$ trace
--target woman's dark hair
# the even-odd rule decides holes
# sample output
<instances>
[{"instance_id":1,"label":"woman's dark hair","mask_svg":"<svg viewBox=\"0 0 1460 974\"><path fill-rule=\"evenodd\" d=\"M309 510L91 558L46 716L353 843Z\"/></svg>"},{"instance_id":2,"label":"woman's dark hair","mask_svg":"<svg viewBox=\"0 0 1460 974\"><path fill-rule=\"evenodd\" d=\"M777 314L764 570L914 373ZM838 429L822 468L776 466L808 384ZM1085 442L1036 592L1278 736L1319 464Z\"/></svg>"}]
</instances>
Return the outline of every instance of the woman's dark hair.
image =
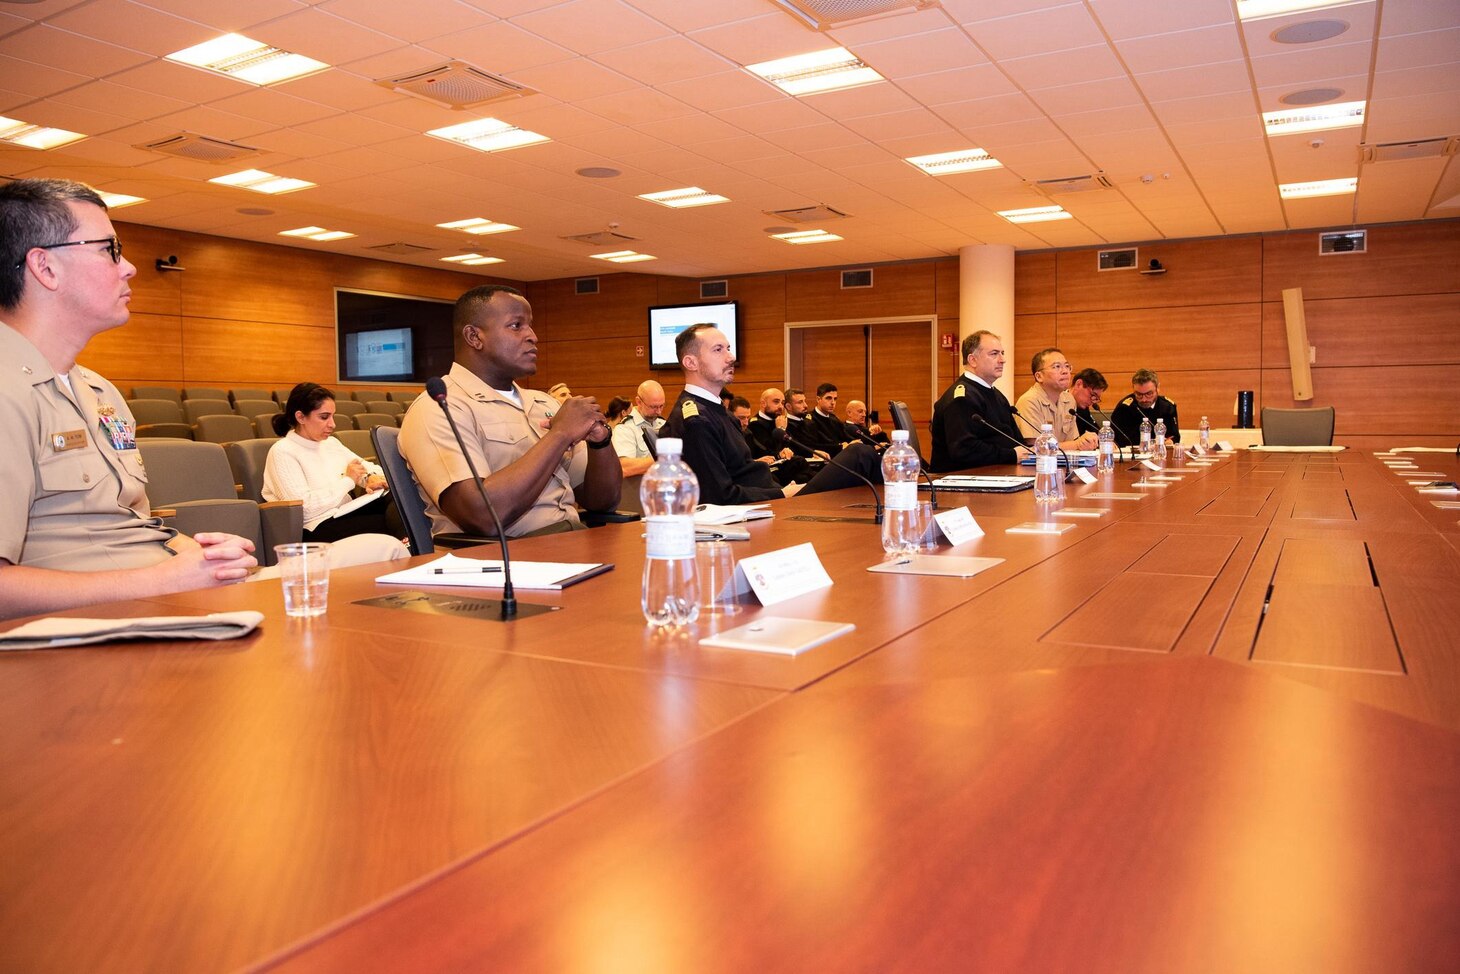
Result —
<instances>
[{"instance_id":1,"label":"woman's dark hair","mask_svg":"<svg viewBox=\"0 0 1460 974\"><path fill-rule=\"evenodd\" d=\"M611 422L624 416L627 412L631 404L626 398L616 396L609 401L605 414L607 419Z\"/></svg>"},{"instance_id":2,"label":"woman's dark hair","mask_svg":"<svg viewBox=\"0 0 1460 974\"><path fill-rule=\"evenodd\" d=\"M308 414L317 410L324 401L336 399L332 391L316 383L304 382L297 385L291 390L282 413L273 417L272 424L277 435L283 436L289 431L297 428L298 424L296 417L297 412Z\"/></svg>"}]
</instances>

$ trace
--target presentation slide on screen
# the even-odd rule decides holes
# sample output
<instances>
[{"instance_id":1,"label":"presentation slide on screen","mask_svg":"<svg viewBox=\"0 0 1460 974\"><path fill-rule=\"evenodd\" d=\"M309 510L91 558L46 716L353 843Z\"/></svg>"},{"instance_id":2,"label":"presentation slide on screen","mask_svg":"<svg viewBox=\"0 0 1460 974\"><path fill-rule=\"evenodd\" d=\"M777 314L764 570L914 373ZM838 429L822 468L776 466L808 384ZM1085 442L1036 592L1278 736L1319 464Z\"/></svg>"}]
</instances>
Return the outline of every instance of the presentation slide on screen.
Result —
<instances>
[{"instance_id":1,"label":"presentation slide on screen","mask_svg":"<svg viewBox=\"0 0 1460 974\"><path fill-rule=\"evenodd\" d=\"M675 338L685 328L692 324L707 322L715 324L728 338L732 349L736 354L740 353L736 331L736 307L732 304L716 304L683 307L650 309L650 338L651 366L673 366L679 364L675 352Z\"/></svg>"},{"instance_id":2,"label":"presentation slide on screen","mask_svg":"<svg viewBox=\"0 0 1460 974\"><path fill-rule=\"evenodd\" d=\"M361 378L408 375L412 372L411 331L406 328L356 333L347 345L347 374Z\"/></svg>"}]
</instances>

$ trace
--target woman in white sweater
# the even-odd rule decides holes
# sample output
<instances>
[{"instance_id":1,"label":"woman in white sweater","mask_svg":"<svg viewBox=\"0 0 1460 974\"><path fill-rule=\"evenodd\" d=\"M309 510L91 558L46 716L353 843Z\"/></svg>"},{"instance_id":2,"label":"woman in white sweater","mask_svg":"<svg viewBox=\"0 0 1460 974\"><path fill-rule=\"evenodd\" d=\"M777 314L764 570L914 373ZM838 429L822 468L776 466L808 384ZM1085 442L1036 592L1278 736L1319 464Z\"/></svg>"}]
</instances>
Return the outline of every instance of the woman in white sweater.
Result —
<instances>
[{"instance_id":1,"label":"woman in white sweater","mask_svg":"<svg viewBox=\"0 0 1460 974\"><path fill-rule=\"evenodd\" d=\"M385 517L389 502L385 494L347 514L335 517L336 511L351 501L356 488L369 492L385 488L382 468L357 456L332 434L335 428L335 404L332 392L317 383L300 383L291 391L282 414L274 417L275 430L282 438L270 449L266 463L262 496L267 500L298 500L303 503L304 541L329 541L364 533L391 533Z\"/></svg>"}]
</instances>

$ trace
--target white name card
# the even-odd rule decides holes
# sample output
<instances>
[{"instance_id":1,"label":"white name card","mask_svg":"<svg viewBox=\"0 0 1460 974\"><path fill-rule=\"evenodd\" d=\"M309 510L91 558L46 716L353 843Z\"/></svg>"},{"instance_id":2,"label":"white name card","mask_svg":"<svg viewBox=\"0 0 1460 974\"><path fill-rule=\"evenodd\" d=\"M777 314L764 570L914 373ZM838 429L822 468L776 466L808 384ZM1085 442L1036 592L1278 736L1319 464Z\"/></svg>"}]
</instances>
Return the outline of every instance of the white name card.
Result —
<instances>
[{"instance_id":1,"label":"white name card","mask_svg":"<svg viewBox=\"0 0 1460 974\"><path fill-rule=\"evenodd\" d=\"M1147 468L1152 470L1159 471L1163 469L1162 466L1151 459L1147 459L1142 461L1141 460L1142 465Z\"/></svg>"},{"instance_id":2,"label":"white name card","mask_svg":"<svg viewBox=\"0 0 1460 974\"><path fill-rule=\"evenodd\" d=\"M934 514L934 523L951 545L956 546L984 535L984 531L973 516L969 508L960 506L946 511L939 511Z\"/></svg>"},{"instance_id":3,"label":"white name card","mask_svg":"<svg viewBox=\"0 0 1460 974\"><path fill-rule=\"evenodd\" d=\"M1235 449L1230 441L1221 440L1217 441L1216 446L1222 451L1230 452Z\"/></svg>"},{"instance_id":4,"label":"white name card","mask_svg":"<svg viewBox=\"0 0 1460 974\"><path fill-rule=\"evenodd\" d=\"M762 604L769 606L833 584L810 542L788 548L741 558L736 567L737 592L743 592L748 587Z\"/></svg>"},{"instance_id":5,"label":"white name card","mask_svg":"<svg viewBox=\"0 0 1460 974\"><path fill-rule=\"evenodd\" d=\"M1074 474L1077 479L1086 484L1092 484L1096 482L1096 477L1086 467L1075 467Z\"/></svg>"}]
</instances>

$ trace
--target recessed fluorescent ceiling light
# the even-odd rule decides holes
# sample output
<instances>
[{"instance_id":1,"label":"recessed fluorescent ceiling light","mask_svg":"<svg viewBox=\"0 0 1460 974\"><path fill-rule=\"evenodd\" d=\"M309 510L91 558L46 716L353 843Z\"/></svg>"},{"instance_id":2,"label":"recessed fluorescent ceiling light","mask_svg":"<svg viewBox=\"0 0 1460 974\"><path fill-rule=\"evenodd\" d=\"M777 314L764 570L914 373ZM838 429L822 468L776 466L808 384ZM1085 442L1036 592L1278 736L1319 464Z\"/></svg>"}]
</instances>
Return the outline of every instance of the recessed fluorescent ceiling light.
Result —
<instances>
[{"instance_id":1,"label":"recessed fluorescent ceiling light","mask_svg":"<svg viewBox=\"0 0 1460 974\"><path fill-rule=\"evenodd\" d=\"M427 135L486 152L495 152L550 141L546 136L519 128L501 120L493 118L483 118L477 120L428 131Z\"/></svg>"},{"instance_id":2,"label":"recessed fluorescent ceiling light","mask_svg":"<svg viewBox=\"0 0 1460 974\"><path fill-rule=\"evenodd\" d=\"M886 80L845 48L833 48L810 53L746 66L747 70L767 80L791 95L802 95L851 88Z\"/></svg>"},{"instance_id":3,"label":"recessed fluorescent ceiling light","mask_svg":"<svg viewBox=\"0 0 1460 974\"><path fill-rule=\"evenodd\" d=\"M657 259L653 255L642 254L629 250L591 255L594 259L599 259L617 263L629 263Z\"/></svg>"},{"instance_id":4,"label":"recessed fluorescent ceiling light","mask_svg":"<svg viewBox=\"0 0 1460 974\"><path fill-rule=\"evenodd\" d=\"M281 232L280 235L303 238L323 242L353 237L357 234L343 231L332 231L318 226L310 226Z\"/></svg>"},{"instance_id":5,"label":"recessed fluorescent ceiling light","mask_svg":"<svg viewBox=\"0 0 1460 974\"><path fill-rule=\"evenodd\" d=\"M1359 126L1364 120L1366 101L1352 101L1308 108L1283 110L1262 113L1267 136L1275 136Z\"/></svg>"},{"instance_id":6,"label":"recessed fluorescent ceiling light","mask_svg":"<svg viewBox=\"0 0 1460 974\"><path fill-rule=\"evenodd\" d=\"M684 208L728 202L728 198L708 192L698 187L685 188L648 194L641 194L638 198L672 208Z\"/></svg>"},{"instance_id":7,"label":"recessed fluorescent ceiling light","mask_svg":"<svg viewBox=\"0 0 1460 974\"><path fill-rule=\"evenodd\" d=\"M1249 20L1297 12L1349 5L1365 0L1237 0L1236 4L1239 20Z\"/></svg>"},{"instance_id":8,"label":"recessed fluorescent ceiling light","mask_svg":"<svg viewBox=\"0 0 1460 974\"><path fill-rule=\"evenodd\" d=\"M273 195L291 192L315 186L312 182L284 177L280 177L270 173L252 169L210 179L209 182L241 188L261 193Z\"/></svg>"},{"instance_id":9,"label":"recessed fluorescent ceiling light","mask_svg":"<svg viewBox=\"0 0 1460 974\"><path fill-rule=\"evenodd\" d=\"M907 157L905 161L932 175L941 175L971 171L999 168L1003 165L979 147L965 150L912 157Z\"/></svg>"},{"instance_id":10,"label":"recessed fluorescent ceiling light","mask_svg":"<svg viewBox=\"0 0 1460 974\"><path fill-rule=\"evenodd\" d=\"M1281 199L1289 199L1343 195L1356 193L1357 177L1346 178L1285 184L1279 186Z\"/></svg>"},{"instance_id":11,"label":"recessed fluorescent ceiling light","mask_svg":"<svg viewBox=\"0 0 1460 974\"><path fill-rule=\"evenodd\" d=\"M1045 206L1001 211L997 211L999 215L1009 222L1017 224L1062 220L1073 218L1071 214L1058 205Z\"/></svg>"},{"instance_id":12,"label":"recessed fluorescent ceiling light","mask_svg":"<svg viewBox=\"0 0 1460 974\"><path fill-rule=\"evenodd\" d=\"M144 198L123 194L112 193L103 191L98 191L104 202L110 210L148 201Z\"/></svg>"},{"instance_id":13,"label":"recessed fluorescent ceiling light","mask_svg":"<svg viewBox=\"0 0 1460 974\"><path fill-rule=\"evenodd\" d=\"M441 261L459 263L464 265L475 266L501 263L505 260L498 257L486 256L475 253L464 254L440 258Z\"/></svg>"},{"instance_id":14,"label":"recessed fluorescent ceiling light","mask_svg":"<svg viewBox=\"0 0 1460 974\"><path fill-rule=\"evenodd\" d=\"M476 235L483 235L514 231L520 229L519 227L478 217L445 223L436 225L441 228L459 230Z\"/></svg>"},{"instance_id":15,"label":"recessed fluorescent ceiling light","mask_svg":"<svg viewBox=\"0 0 1460 974\"><path fill-rule=\"evenodd\" d=\"M272 84L325 70L329 65L311 58L278 49L242 35L229 33L195 46L166 55L166 59L202 68L260 86Z\"/></svg>"},{"instance_id":16,"label":"recessed fluorescent ceiling light","mask_svg":"<svg viewBox=\"0 0 1460 974\"><path fill-rule=\"evenodd\" d=\"M830 233L822 229L817 229L775 234L770 235L775 239L791 244L797 245L839 241L845 239L838 235Z\"/></svg>"},{"instance_id":17,"label":"recessed fluorescent ceiling light","mask_svg":"<svg viewBox=\"0 0 1460 974\"><path fill-rule=\"evenodd\" d=\"M86 138L85 135L61 129L44 127L5 117L0 116L0 141L35 149L49 149L64 145Z\"/></svg>"}]
</instances>

